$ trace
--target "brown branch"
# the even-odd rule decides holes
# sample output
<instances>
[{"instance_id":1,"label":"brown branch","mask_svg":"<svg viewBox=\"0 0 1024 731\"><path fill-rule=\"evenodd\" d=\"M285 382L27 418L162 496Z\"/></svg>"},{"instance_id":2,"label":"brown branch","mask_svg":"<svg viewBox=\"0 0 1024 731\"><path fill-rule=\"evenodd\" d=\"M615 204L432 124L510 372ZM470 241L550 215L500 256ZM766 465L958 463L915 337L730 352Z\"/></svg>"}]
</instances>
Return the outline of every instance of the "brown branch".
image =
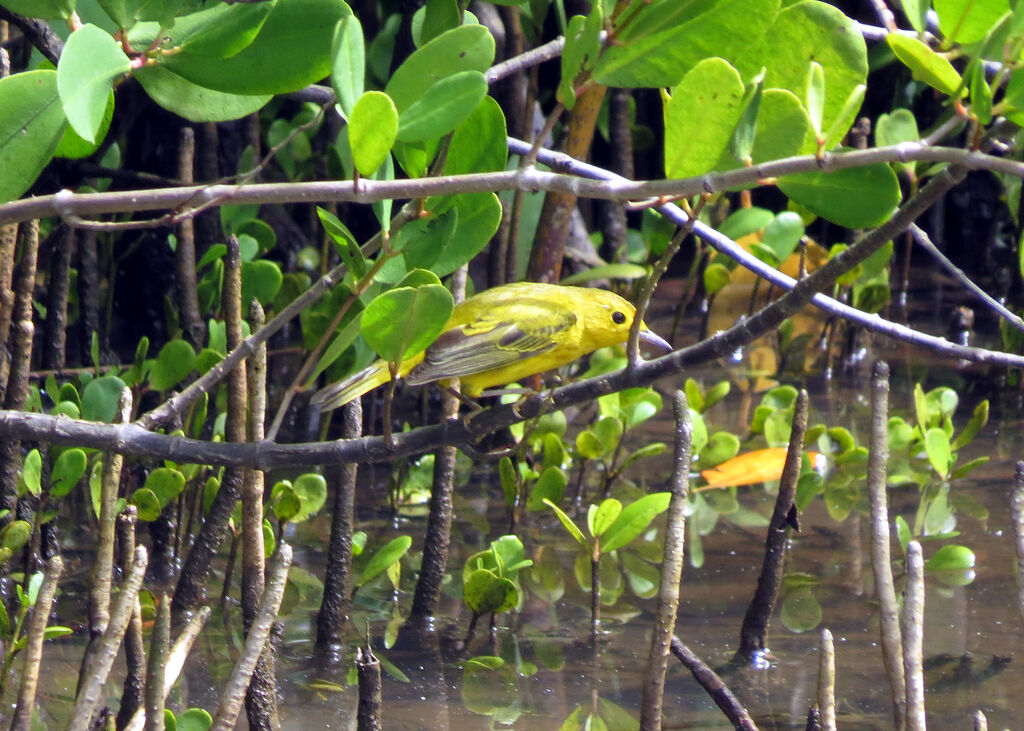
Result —
<instances>
[{"instance_id":1,"label":"brown branch","mask_svg":"<svg viewBox=\"0 0 1024 731\"><path fill-rule=\"evenodd\" d=\"M755 592L743 621L739 647L735 655L735 661L760 666L766 648L765 639L771 614L774 608L782 582L786 547L795 512L794 500L802 461L804 436L808 421L809 398L806 390L801 390L796 402L792 419L792 428L787 452L774 509L767 531L763 564Z\"/></svg>"},{"instance_id":2,"label":"brown branch","mask_svg":"<svg viewBox=\"0 0 1024 731\"><path fill-rule=\"evenodd\" d=\"M217 184L98 193L75 193L66 189L51 195L26 198L0 205L0 225L56 215L82 228L111 229L111 224L89 221L82 217L113 213L167 210L176 212L156 220L131 222L130 229L174 224L213 205L327 202L371 203L386 199L408 199L450 194L512 190L556 192L604 200L639 201L691 196L758 184L775 177L804 172L828 172L874 164L901 162L926 162L947 163L971 170L986 170L1015 177L1024 177L1024 163L975 151L913 143L904 143L873 149L791 157L744 168L692 178L649 181L596 180L527 168L510 171L385 181L361 179L357 186L351 181L322 181L299 183Z\"/></svg>"},{"instance_id":3,"label":"brown branch","mask_svg":"<svg viewBox=\"0 0 1024 731\"><path fill-rule=\"evenodd\" d=\"M676 636L671 639L671 651L692 674L699 684L704 688L734 726L745 731L756 731L757 727L745 708L726 685L723 680L681 641Z\"/></svg>"},{"instance_id":4,"label":"brown branch","mask_svg":"<svg viewBox=\"0 0 1024 731\"><path fill-rule=\"evenodd\" d=\"M644 680L640 724L642 728L657 731L661 728L663 696L668 654L672 643L678 607L685 541L685 518L689 485L690 458L693 430L685 394L680 390L675 393L673 401L673 413L675 428L675 456L671 481L671 499L668 510L657 610Z\"/></svg>"},{"instance_id":5,"label":"brown branch","mask_svg":"<svg viewBox=\"0 0 1024 731\"><path fill-rule=\"evenodd\" d=\"M871 524L871 556L876 598L879 603L881 646L884 665L889 679L895 728L903 728L906 712L906 697L898 603L895 591L891 565L890 528L887 503L888 424L889 366L881 361L874 364L871 379L871 429L867 471Z\"/></svg>"}]
</instances>

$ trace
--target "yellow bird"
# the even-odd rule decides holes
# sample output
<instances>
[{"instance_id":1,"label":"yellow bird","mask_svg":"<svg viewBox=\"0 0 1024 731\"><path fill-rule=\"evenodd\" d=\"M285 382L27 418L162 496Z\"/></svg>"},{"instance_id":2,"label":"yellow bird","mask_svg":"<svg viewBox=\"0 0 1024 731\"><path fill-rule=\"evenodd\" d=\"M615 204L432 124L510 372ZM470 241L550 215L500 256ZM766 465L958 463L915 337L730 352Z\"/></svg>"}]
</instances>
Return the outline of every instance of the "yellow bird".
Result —
<instances>
[{"instance_id":1,"label":"yellow bird","mask_svg":"<svg viewBox=\"0 0 1024 731\"><path fill-rule=\"evenodd\" d=\"M412 386L459 378L461 395L476 399L487 388L510 383L569 363L600 348L626 342L635 313L635 307L620 296L606 290L550 284L522 282L492 288L469 298L455 307L443 331L426 350L401 362L397 374ZM325 410L337 408L391 380L388 363L379 359L363 370L318 391L311 402ZM642 343L670 353L671 346L641 323L640 339Z\"/></svg>"}]
</instances>

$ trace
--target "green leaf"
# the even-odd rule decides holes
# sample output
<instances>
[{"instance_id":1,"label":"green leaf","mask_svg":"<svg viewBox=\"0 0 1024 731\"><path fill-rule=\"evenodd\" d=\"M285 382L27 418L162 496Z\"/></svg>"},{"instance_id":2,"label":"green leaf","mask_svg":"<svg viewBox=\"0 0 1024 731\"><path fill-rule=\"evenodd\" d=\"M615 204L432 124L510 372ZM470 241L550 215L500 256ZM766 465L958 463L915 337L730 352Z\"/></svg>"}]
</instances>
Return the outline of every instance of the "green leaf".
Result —
<instances>
[{"instance_id":1,"label":"green leaf","mask_svg":"<svg viewBox=\"0 0 1024 731\"><path fill-rule=\"evenodd\" d=\"M506 119L499 105L492 97L485 97L461 123L456 127L449 146L445 169L445 173L450 175L480 172L504 171L508 160ZM439 205L430 199L427 205L428 210L438 210ZM455 196L456 201L463 196ZM471 196L480 194L467 194Z\"/></svg>"},{"instance_id":2,"label":"green leaf","mask_svg":"<svg viewBox=\"0 0 1024 731\"><path fill-rule=\"evenodd\" d=\"M348 127L353 163L360 174L367 177L373 175L380 167L389 154L395 141L399 123L397 111L393 102L387 94L377 91L368 91L360 97L351 110Z\"/></svg>"},{"instance_id":3,"label":"green leaf","mask_svg":"<svg viewBox=\"0 0 1024 731\"><path fill-rule=\"evenodd\" d=\"M51 483L49 493L50 497L57 499L65 497L84 475L87 468L87 458L84 451L79 448L70 448L61 453L54 464L51 474Z\"/></svg>"},{"instance_id":4,"label":"green leaf","mask_svg":"<svg viewBox=\"0 0 1024 731\"><path fill-rule=\"evenodd\" d=\"M271 495L271 500L275 514L279 521L284 522L291 521L295 515L297 515L301 509L301 500L295 491L291 481L287 480L280 480L274 486Z\"/></svg>"},{"instance_id":5,"label":"green leaf","mask_svg":"<svg viewBox=\"0 0 1024 731\"><path fill-rule=\"evenodd\" d=\"M599 3L592 3L590 12L587 16L577 15L570 18L565 34L565 43L561 59L561 79L555 96L568 110L572 110L576 101L575 84L583 72L592 68L597 61L601 48L600 33L602 29L602 9Z\"/></svg>"},{"instance_id":6,"label":"green leaf","mask_svg":"<svg viewBox=\"0 0 1024 731\"><path fill-rule=\"evenodd\" d=\"M42 478L42 458L38 449L32 449L25 457L23 461L19 482L23 485L29 494L36 496L41 494L42 486L41 482ZM18 494L25 494L20 489Z\"/></svg>"},{"instance_id":7,"label":"green leaf","mask_svg":"<svg viewBox=\"0 0 1024 731\"><path fill-rule=\"evenodd\" d=\"M778 180L779 188L794 201L818 215L842 226L853 229L873 227L888 219L900 201L900 189L898 180L889 165L870 165L862 167L844 169L829 173L813 172L784 176Z\"/></svg>"},{"instance_id":8,"label":"green leaf","mask_svg":"<svg viewBox=\"0 0 1024 731\"><path fill-rule=\"evenodd\" d=\"M56 71L42 70L16 74L0 79L0 97L4 100L0 112L0 170L5 171L0 177L0 202L14 200L28 189L51 158L61 139L66 123L66 118L59 100Z\"/></svg>"},{"instance_id":9,"label":"green leaf","mask_svg":"<svg viewBox=\"0 0 1024 731\"><path fill-rule=\"evenodd\" d=\"M57 68L57 88L65 114L72 128L87 142L97 142L96 135L100 128L113 82L131 69L131 62L111 35L91 24L86 24L72 33L65 44Z\"/></svg>"},{"instance_id":10,"label":"green leaf","mask_svg":"<svg viewBox=\"0 0 1024 731\"><path fill-rule=\"evenodd\" d=\"M157 498L161 509L177 498L184 488L186 480L183 474L175 469L163 467L152 470L148 475L144 484L144 489L149 489Z\"/></svg>"},{"instance_id":11,"label":"green leaf","mask_svg":"<svg viewBox=\"0 0 1024 731\"><path fill-rule=\"evenodd\" d=\"M705 291L709 296L718 293L728 284L731 279L731 271L721 263L712 262L705 268L703 276Z\"/></svg>"},{"instance_id":12,"label":"green leaf","mask_svg":"<svg viewBox=\"0 0 1024 731\"><path fill-rule=\"evenodd\" d=\"M963 477L974 469L985 464L990 461L990 456L981 456L960 465L950 474L950 479L958 479Z\"/></svg>"},{"instance_id":13,"label":"green leaf","mask_svg":"<svg viewBox=\"0 0 1024 731\"><path fill-rule=\"evenodd\" d=\"M243 262L241 273L242 280L241 299L246 312L253 298L258 300L263 306L267 306L273 301L283 282L283 275L277 262L264 259L253 261Z\"/></svg>"},{"instance_id":14,"label":"green leaf","mask_svg":"<svg viewBox=\"0 0 1024 731\"><path fill-rule=\"evenodd\" d=\"M335 243L338 251L352 275L358 279L364 276L369 267L353 234L334 214L318 206L317 213L323 227Z\"/></svg>"},{"instance_id":15,"label":"green leaf","mask_svg":"<svg viewBox=\"0 0 1024 731\"><path fill-rule=\"evenodd\" d=\"M822 607L809 586L801 586L783 595L780 619L785 627L794 632L806 632L818 627L822 618Z\"/></svg>"},{"instance_id":16,"label":"green leaf","mask_svg":"<svg viewBox=\"0 0 1024 731\"><path fill-rule=\"evenodd\" d=\"M992 120L993 94L985 76L985 65L978 60L974 60L971 65L970 82L969 87L971 107L971 111L983 125L989 124Z\"/></svg>"},{"instance_id":17,"label":"green leaf","mask_svg":"<svg viewBox=\"0 0 1024 731\"><path fill-rule=\"evenodd\" d=\"M115 101L113 90L109 90L103 115L99 127L95 136L96 142L90 142L83 139L71 126L66 126L58 146L54 152L54 156L70 159L81 159L92 155L99 147L100 143L106 136L113 116Z\"/></svg>"},{"instance_id":18,"label":"green leaf","mask_svg":"<svg viewBox=\"0 0 1024 731\"><path fill-rule=\"evenodd\" d=\"M925 564L925 570L944 583L951 586L964 586L973 582L975 575L976 556L969 547L953 544L949 544L941 547Z\"/></svg>"},{"instance_id":19,"label":"green leaf","mask_svg":"<svg viewBox=\"0 0 1024 731\"><path fill-rule=\"evenodd\" d=\"M740 209L730 214L718 228L722 234L733 239L738 239L761 230L767 226L773 219L775 214L771 211L760 207L749 207Z\"/></svg>"},{"instance_id":20,"label":"green leaf","mask_svg":"<svg viewBox=\"0 0 1024 731\"><path fill-rule=\"evenodd\" d=\"M120 378L108 375L93 379L84 388L82 394L82 419L112 423L117 414L117 406L122 392L126 386Z\"/></svg>"},{"instance_id":21,"label":"green leaf","mask_svg":"<svg viewBox=\"0 0 1024 731\"><path fill-rule=\"evenodd\" d=\"M477 656L469 659L464 663L461 687L461 700L466 709L477 714L493 717L499 710L512 707L519 699L519 692L517 688L515 669L504 662L500 657Z\"/></svg>"},{"instance_id":22,"label":"green leaf","mask_svg":"<svg viewBox=\"0 0 1024 731\"><path fill-rule=\"evenodd\" d=\"M146 522L152 522L158 519L162 511L162 507L159 499L153 491L147 488L141 488L132 493L131 503L137 507L139 519Z\"/></svg>"},{"instance_id":23,"label":"green leaf","mask_svg":"<svg viewBox=\"0 0 1024 731\"><path fill-rule=\"evenodd\" d=\"M820 124L816 125L808 118L811 130L828 130L828 138L841 139L855 120L860 104L851 107L846 103L858 87L866 82L868 68L866 44L857 24L836 7L824 2L799 2L786 6L779 12L769 33L772 42L765 47L758 64L767 67L765 82L767 88L787 89L803 99L807 85L807 70L812 61L819 64L824 74L824 94Z\"/></svg>"},{"instance_id":24,"label":"green leaf","mask_svg":"<svg viewBox=\"0 0 1024 731\"><path fill-rule=\"evenodd\" d=\"M600 459L605 453L605 447L595 433L590 430L585 430L578 433L575 440L575 444L577 451L582 458L587 459Z\"/></svg>"},{"instance_id":25,"label":"green leaf","mask_svg":"<svg viewBox=\"0 0 1024 731\"><path fill-rule=\"evenodd\" d=\"M565 473L560 467L551 466L544 469L531 490L526 503L527 510L531 512L542 511L547 501L557 503L562 499L567 485Z\"/></svg>"},{"instance_id":26,"label":"green leaf","mask_svg":"<svg viewBox=\"0 0 1024 731\"><path fill-rule=\"evenodd\" d=\"M464 582L463 593L463 598L468 608L475 614L480 614L504 611L515 607L518 602L518 591L513 581L498 576L490 570L481 568L472 571Z\"/></svg>"},{"instance_id":27,"label":"green leaf","mask_svg":"<svg viewBox=\"0 0 1024 731\"><path fill-rule=\"evenodd\" d=\"M663 93L665 139L664 144L665 177L680 178L701 175L711 170L726 151L734 129L743 111L744 85L738 72L722 58L709 58L701 61L684 76L680 84L671 89L671 95Z\"/></svg>"},{"instance_id":28,"label":"green leaf","mask_svg":"<svg viewBox=\"0 0 1024 731\"><path fill-rule=\"evenodd\" d=\"M150 371L150 386L157 391L163 391L178 385L193 369L196 355L190 343L183 340L172 340L163 346Z\"/></svg>"},{"instance_id":29,"label":"green leaf","mask_svg":"<svg viewBox=\"0 0 1024 731\"><path fill-rule=\"evenodd\" d=\"M606 454L618 447L623 433L623 426L621 421L615 417L608 416L600 418L595 424L593 428L594 433L601 442L604 447Z\"/></svg>"},{"instance_id":30,"label":"green leaf","mask_svg":"<svg viewBox=\"0 0 1024 731\"><path fill-rule=\"evenodd\" d=\"M392 251L401 251L407 268L424 270L431 269L455 231L458 223L458 212L456 208L451 208L443 213L413 220L406 224L391 241Z\"/></svg>"},{"instance_id":31,"label":"green leaf","mask_svg":"<svg viewBox=\"0 0 1024 731\"><path fill-rule=\"evenodd\" d=\"M740 112L729 139L728 152L736 163L746 164L752 159L751 155L757 130L757 124L763 92L764 69L762 69L749 84L745 86L744 94L738 105ZM727 152L723 150L722 155L724 158Z\"/></svg>"},{"instance_id":32,"label":"green leaf","mask_svg":"<svg viewBox=\"0 0 1024 731\"><path fill-rule=\"evenodd\" d=\"M610 552L628 544L643 532L656 516L667 509L671 498L671 493L663 492L647 495L637 500L624 508L616 519L602 536L601 547L602 553Z\"/></svg>"},{"instance_id":33,"label":"green leaf","mask_svg":"<svg viewBox=\"0 0 1024 731\"><path fill-rule=\"evenodd\" d=\"M445 31L460 25L460 4L455 0L427 0L425 6L416 11L413 20L413 37L416 45L421 46Z\"/></svg>"},{"instance_id":34,"label":"green leaf","mask_svg":"<svg viewBox=\"0 0 1024 731\"><path fill-rule=\"evenodd\" d=\"M910 109L898 108L889 113L881 114L875 124L875 142L877 146L887 146L905 142L917 142L920 138L916 120Z\"/></svg>"},{"instance_id":35,"label":"green leaf","mask_svg":"<svg viewBox=\"0 0 1024 731\"><path fill-rule=\"evenodd\" d=\"M941 428L929 428L925 434L925 449L930 463L937 473L943 478L947 478L949 470L951 457L950 439Z\"/></svg>"},{"instance_id":36,"label":"green leaf","mask_svg":"<svg viewBox=\"0 0 1024 731\"><path fill-rule=\"evenodd\" d=\"M776 0L728 0L696 6L676 0L662 0L643 4L627 27L602 54L594 70L594 78L599 83L615 87L670 87L678 83L684 74L700 60L716 56L732 61L738 56L750 56L750 48L758 48L764 41L764 35L772 26L778 7Z\"/></svg>"},{"instance_id":37,"label":"green leaf","mask_svg":"<svg viewBox=\"0 0 1024 731\"><path fill-rule=\"evenodd\" d=\"M825 97L825 79L822 65L813 59L808 66L806 105L813 128L819 136L822 131Z\"/></svg>"},{"instance_id":38,"label":"green leaf","mask_svg":"<svg viewBox=\"0 0 1024 731\"><path fill-rule=\"evenodd\" d=\"M466 25L444 32L410 55L393 74L385 89L386 93L393 99L400 115L440 80L456 73L471 70L485 72L493 62L495 46L493 38L487 29L479 25Z\"/></svg>"},{"instance_id":39,"label":"green leaf","mask_svg":"<svg viewBox=\"0 0 1024 731\"><path fill-rule=\"evenodd\" d=\"M588 528L592 536L599 537L603 535L619 516L621 514L623 507L620 501L614 498L607 498L598 505L591 505L588 514Z\"/></svg>"},{"instance_id":40,"label":"green leaf","mask_svg":"<svg viewBox=\"0 0 1024 731\"><path fill-rule=\"evenodd\" d=\"M469 116L486 95L488 87L486 79L480 71L468 70L447 76L436 83L400 114L397 139L404 142L423 141L441 137L455 129L457 125Z\"/></svg>"},{"instance_id":41,"label":"green leaf","mask_svg":"<svg viewBox=\"0 0 1024 731\"><path fill-rule=\"evenodd\" d=\"M740 445L739 438L730 432L719 431L710 436L705 449L700 452L700 461L701 469L707 469L734 457L739 451Z\"/></svg>"},{"instance_id":42,"label":"green leaf","mask_svg":"<svg viewBox=\"0 0 1024 731\"><path fill-rule=\"evenodd\" d=\"M408 550L412 542L411 536L402 535L393 539L383 546L373 555L361 574L357 586L364 586L385 570L392 564L398 561Z\"/></svg>"},{"instance_id":43,"label":"green leaf","mask_svg":"<svg viewBox=\"0 0 1024 731\"><path fill-rule=\"evenodd\" d=\"M515 469L510 458L504 455L499 462L499 473L501 485L506 505L510 509L515 506L518 496L518 481Z\"/></svg>"},{"instance_id":44,"label":"green leaf","mask_svg":"<svg viewBox=\"0 0 1024 731\"><path fill-rule=\"evenodd\" d=\"M361 331L366 341L381 358L390 361L401 361L423 350L436 339L446 324L454 306L453 298L446 288L440 285L429 285L417 288L401 287L382 293L370 303L363 312L360 324Z\"/></svg>"},{"instance_id":45,"label":"green leaf","mask_svg":"<svg viewBox=\"0 0 1024 731\"><path fill-rule=\"evenodd\" d=\"M133 74L146 92L158 105L192 122L218 122L239 119L259 110L273 97L269 94L246 95L214 90L191 82L166 67L157 65L138 68Z\"/></svg>"},{"instance_id":46,"label":"green leaf","mask_svg":"<svg viewBox=\"0 0 1024 731\"><path fill-rule=\"evenodd\" d=\"M32 528L30 524L23 520L14 520L4 527L0 532L0 546L11 551L17 550L26 544L31 537Z\"/></svg>"},{"instance_id":47,"label":"green leaf","mask_svg":"<svg viewBox=\"0 0 1024 731\"><path fill-rule=\"evenodd\" d=\"M31 18L40 18L44 19L57 18L69 18L75 9L76 0L4 0L3 6L11 12Z\"/></svg>"},{"instance_id":48,"label":"green leaf","mask_svg":"<svg viewBox=\"0 0 1024 731\"><path fill-rule=\"evenodd\" d=\"M911 69L914 78L949 96L956 94L962 83L960 75L948 60L914 37L893 33L886 36L886 40L899 60Z\"/></svg>"},{"instance_id":49,"label":"green leaf","mask_svg":"<svg viewBox=\"0 0 1024 731\"><path fill-rule=\"evenodd\" d=\"M624 571L631 590L636 596L649 599L657 595L660 582L660 572L656 566L640 559L632 552L624 552L621 557Z\"/></svg>"},{"instance_id":50,"label":"green leaf","mask_svg":"<svg viewBox=\"0 0 1024 731\"><path fill-rule=\"evenodd\" d=\"M176 721L176 731L207 731L213 726L213 719L210 713L201 708L190 708L178 714Z\"/></svg>"},{"instance_id":51,"label":"green leaf","mask_svg":"<svg viewBox=\"0 0 1024 731\"><path fill-rule=\"evenodd\" d=\"M275 3L268 2L256 4L219 5L176 18L172 30L174 43L183 51L200 56L206 56L212 61L233 56L251 44L261 30Z\"/></svg>"},{"instance_id":52,"label":"green leaf","mask_svg":"<svg viewBox=\"0 0 1024 731\"><path fill-rule=\"evenodd\" d=\"M500 201L495 193L463 193L456 196L454 210L458 213L456 229L429 268L440 276L446 276L470 261L485 247L497 230L501 220L502 211Z\"/></svg>"},{"instance_id":53,"label":"green leaf","mask_svg":"<svg viewBox=\"0 0 1024 731\"><path fill-rule=\"evenodd\" d=\"M322 475L315 473L305 473L295 479L293 485L294 492L300 498L300 510L291 517L290 521L294 523L304 521L321 510L326 501L327 495L327 484L325 479Z\"/></svg>"},{"instance_id":54,"label":"green leaf","mask_svg":"<svg viewBox=\"0 0 1024 731\"><path fill-rule=\"evenodd\" d=\"M798 214L790 211L784 211L775 216L764 229L761 243L770 249L778 262L784 262L792 254L805 232L805 228L802 220Z\"/></svg>"},{"instance_id":55,"label":"green leaf","mask_svg":"<svg viewBox=\"0 0 1024 731\"><path fill-rule=\"evenodd\" d=\"M968 423L952 442L951 447L952 451L956 452L971 442L977 434L988 422L989 410L989 403L987 399L977 404Z\"/></svg>"},{"instance_id":56,"label":"green leaf","mask_svg":"<svg viewBox=\"0 0 1024 731\"><path fill-rule=\"evenodd\" d=\"M816 138L806 111L798 97L790 91L778 89L766 89L761 96L756 124L756 132L750 157L754 164L800 154L811 154L817 149ZM738 168L744 161L733 155L741 150L731 150L723 155L716 167L723 170ZM735 147L735 139L730 145Z\"/></svg>"},{"instance_id":57,"label":"green leaf","mask_svg":"<svg viewBox=\"0 0 1024 731\"><path fill-rule=\"evenodd\" d=\"M362 28L358 16L348 15L340 20L336 26L332 46L332 59L331 83L336 95L338 103L344 117L349 118L357 101L363 96L365 75L365 46Z\"/></svg>"},{"instance_id":58,"label":"green leaf","mask_svg":"<svg viewBox=\"0 0 1024 731\"><path fill-rule=\"evenodd\" d=\"M551 501L546 499L542 501L557 514L556 515L566 529L570 534L584 549L589 550L590 546L583 534L570 517Z\"/></svg>"},{"instance_id":59,"label":"green leaf","mask_svg":"<svg viewBox=\"0 0 1024 731\"><path fill-rule=\"evenodd\" d=\"M173 72L197 85L234 94L249 95L282 94L300 89L329 75L332 65L333 30L340 19L352 13L343 0L278 0L254 40L238 53L212 63L210 57L185 50L159 57L160 62ZM172 29L170 35L172 42L178 41Z\"/></svg>"},{"instance_id":60,"label":"green leaf","mask_svg":"<svg viewBox=\"0 0 1024 731\"><path fill-rule=\"evenodd\" d=\"M984 39L991 29L1009 8L1007 0L934 0L933 5L939 20L939 28L942 32L946 43L970 44Z\"/></svg>"}]
</instances>

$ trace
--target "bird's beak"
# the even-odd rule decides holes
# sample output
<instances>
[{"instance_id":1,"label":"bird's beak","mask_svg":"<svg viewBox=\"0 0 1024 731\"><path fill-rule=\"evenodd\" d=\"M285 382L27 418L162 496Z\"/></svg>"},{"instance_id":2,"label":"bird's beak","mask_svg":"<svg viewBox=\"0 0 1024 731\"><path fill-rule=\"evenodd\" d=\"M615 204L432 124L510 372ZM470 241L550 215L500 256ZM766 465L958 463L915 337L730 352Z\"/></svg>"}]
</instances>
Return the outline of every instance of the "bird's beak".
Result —
<instances>
[{"instance_id":1,"label":"bird's beak","mask_svg":"<svg viewBox=\"0 0 1024 731\"><path fill-rule=\"evenodd\" d=\"M642 329L639 334L639 339L641 344L658 351L662 354L666 354L673 351L673 347L665 340L649 329Z\"/></svg>"}]
</instances>

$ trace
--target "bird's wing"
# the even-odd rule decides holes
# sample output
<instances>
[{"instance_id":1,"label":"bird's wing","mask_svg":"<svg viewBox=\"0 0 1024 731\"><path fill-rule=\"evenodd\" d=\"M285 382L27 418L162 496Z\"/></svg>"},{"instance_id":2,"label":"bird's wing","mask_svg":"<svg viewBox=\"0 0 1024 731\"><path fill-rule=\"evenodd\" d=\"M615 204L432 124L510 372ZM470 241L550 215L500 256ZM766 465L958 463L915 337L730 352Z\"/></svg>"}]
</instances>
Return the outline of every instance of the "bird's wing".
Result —
<instances>
[{"instance_id":1,"label":"bird's wing","mask_svg":"<svg viewBox=\"0 0 1024 731\"><path fill-rule=\"evenodd\" d=\"M558 341L555 335L572 327L578 318L570 311L553 318L548 315L542 324L537 324L528 318L517 318L518 322L478 320L446 330L425 352L423 361L405 376L408 384L417 385L444 379L477 374L502 368L520 360L538 355L556 346Z\"/></svg>"}]
</instances>

